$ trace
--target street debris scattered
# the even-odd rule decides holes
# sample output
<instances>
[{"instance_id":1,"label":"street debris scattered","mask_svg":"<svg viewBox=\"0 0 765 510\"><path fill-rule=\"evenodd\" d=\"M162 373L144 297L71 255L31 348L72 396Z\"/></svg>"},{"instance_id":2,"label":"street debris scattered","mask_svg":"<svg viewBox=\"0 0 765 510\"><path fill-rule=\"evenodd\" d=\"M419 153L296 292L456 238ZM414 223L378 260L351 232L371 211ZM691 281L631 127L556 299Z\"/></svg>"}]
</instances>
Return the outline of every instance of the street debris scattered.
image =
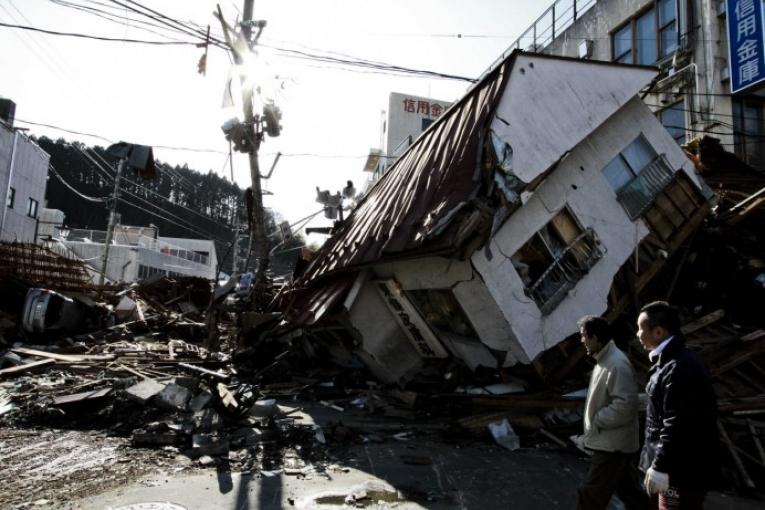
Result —
<instances>
[{"instance_id":1,"label":"street debris scattered","mask_svg":"<svg viewBox=\"0 0 765 510\"><path fill-rule=\"evenodd\" d=\"M576 335L556 344L529 364L494 370L471 370L454 359L428 367L403 384L386 385L340 348L346 333L342 318L308 327L292 325L277 308L253 309L252 293L235 293L233 283L220 287L200 278L155 276L136 284L95 285L84 265L56 252L22 243L0 243L0 426L0 460L11 462L26 484L32 475L70 465L62 448L49 448L51 441L61 443L77 432L98 436L99 455L77 459L76 471L97 466L137 473L143 472L131 459L151 458L171 469L218 469L269 477L286 476L306 479L344 472L343 453L349 445L395 441L414 443L422 435L437 434L451 442L470 441L496 442L511 453L520 448L555 448L582 455L567 439L580 429L588 374L591 366ZM748 494L765 489L765 324L761 313L765 295L765 239L762 226L761 181L755 190L739 191L706 165L704 177L715 183L718 199L708 218L627 305L608 317L620 332L615 340L629 353L641 383L649 370L647 358L634 339L634 316L637 303L659 298L672 300L684 313L687 344L701 355L714 377L720 410L719 431L726 457L724 486ZM396 501L401 497L385 488L364 488L327 499L362 508L381 499ZM8 490L0 504L36 504L52 496L47 491L34 500ZM426 466L433 462L427 454L401 454L401 463ZM318 412L326 418L321 427L311 417ZM45 462L28 454L45 450ZM31 256L45 263L28 264ZM330 352L330 337L338 346Z\"/></svg>"}]
</instances>

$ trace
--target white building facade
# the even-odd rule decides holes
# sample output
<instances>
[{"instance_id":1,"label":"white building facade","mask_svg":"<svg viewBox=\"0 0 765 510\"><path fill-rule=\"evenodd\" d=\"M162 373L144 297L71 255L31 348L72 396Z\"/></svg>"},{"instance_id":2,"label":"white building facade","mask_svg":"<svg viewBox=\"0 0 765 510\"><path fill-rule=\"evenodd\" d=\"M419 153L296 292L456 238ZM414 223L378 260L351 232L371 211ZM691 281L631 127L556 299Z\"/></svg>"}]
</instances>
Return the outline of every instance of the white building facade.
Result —
<instances>
[{"instance_id":1,"label":"white building facade","mask_svg":"<svg viewBox=\"0 0 765 510\"><path fill-rule=\"evenodd\" d=\"M720 139L726 148L757 169L765 170L765 25L763 0L556 0L542 14L507 50L521 49L555 55L614 62L658 66L659 74L646 90L646 103L680 144L706 134Z\"/></svg>"},{"instance_id":2,"label":"white building facade","mask_svg":"<svg viewBox=\"0 0 765 510\"><path fill-rule=\"evenodd\" d=\"M116 225L112 246L109 250L105 276L108 280L130 282L143 280L158 274L168 276L194 276L212 280L216 278L217 266L217 256L213 240L205 240L178 238L167 238L156 235L156 229L149 227L136 227ZM106 231L82 230L71 230L62 242L70 250L89 265L101 271Z\"/></svg>"},{"instance_id":3,"label":"white building facade","mask_svg":"<svg viewBox=\"0 0 765 510\"><path fill-rule=\"evenodd\" d=\"M7 112L5 117L0 117L0 194L4 198L0 213L0 240L9 241L35 242L38 215L44 206L44 201L50 156L22 132L13 127L13 111L16 107L9 100L0 98L0 110Z\"/></svg>"}]
</instances>

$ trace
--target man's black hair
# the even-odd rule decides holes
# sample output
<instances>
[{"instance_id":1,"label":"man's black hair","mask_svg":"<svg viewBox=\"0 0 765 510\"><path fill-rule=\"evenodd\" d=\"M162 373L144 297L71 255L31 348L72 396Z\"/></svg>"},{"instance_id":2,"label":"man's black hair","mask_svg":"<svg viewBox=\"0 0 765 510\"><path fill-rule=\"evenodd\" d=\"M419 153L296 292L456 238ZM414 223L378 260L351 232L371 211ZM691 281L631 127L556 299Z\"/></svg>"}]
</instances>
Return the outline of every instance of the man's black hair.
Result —
<instances>
[{"instance_id":1,"label":"man's black hair","mask_svg":"<svg viewBox=\"0 0 765 510\"><path fill-rule=\"evenodd\" d=\"M612 336L611 327L606 319L596 316L588 315L581 318L577 324L587 337L596 336L601 344L605 345L611 340Z\"/></svg>"},{"instance_id":2,"label":"man's black hair","mask_svg":"<svg viewBox=\"0 0 765 510\"><path fill-rule=\"evenodd\" d=\"M646 328L651 329L657 327L661 327L665 329L671 334L675 334L680 332L681 322L679 314L677 310L667 302L663 301L656 301L643 306L640 310L641 313L645 313L646 319Z\"/></svg>"}]
</instances>

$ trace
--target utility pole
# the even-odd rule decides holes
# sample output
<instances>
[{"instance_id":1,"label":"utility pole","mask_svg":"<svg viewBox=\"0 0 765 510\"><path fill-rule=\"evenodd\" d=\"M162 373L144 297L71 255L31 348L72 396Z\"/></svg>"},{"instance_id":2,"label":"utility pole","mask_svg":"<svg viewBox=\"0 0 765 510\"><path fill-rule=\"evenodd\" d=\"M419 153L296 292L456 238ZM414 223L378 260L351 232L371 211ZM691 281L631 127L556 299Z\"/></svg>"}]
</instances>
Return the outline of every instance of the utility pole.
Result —
<instances>
[{"instance_id":1,"label":"utility pole","mask_svg":"<svg viewBox=\"0 0 765 510\"><path fill-rule=\"evenodd\" d=\"M116 224L116 207L118 198L121 176L127 161L126 157L119 161L116 172L114 187L107 231L102 263L101 268L101 272L99 276L99 285L103 285L104 283L107 266L110 247L112 241L114 229Z\"/></svg>"},{"instance_id":2,"label":"utility pole","mask_svg":"<svg viewBox=\"0 0 765 510\"><path fill-rule=\"evenodd\" d=\"M251 175L252 205L250 216L251 230L249 244L248 260L256 259L257 269L255 273L255 288L263 290L266 286L266 274L269 264L268 240L265 230L265 216L262 197L261 178L258 159L258 152L263 138L262 121L260 114L254 113L253 82L244 75L241 78L243 100L244 130L244 135L247 140L247 151L249 158ZM234 43L230 33L230 28L225 21L219 6L218 16L222 24L226 41L231 49L236 64L241 65L244 60L241 51L251 51L251 45L256 44L257 40L265 25L263 21L252 23L254 0L244 0L242 20L240 26L246 49ZM252 26L257 26L258 31L253 39Z\"/></svg>"},{"instance_id":3,"label":"utility pole","mask_svg":"<svg viewBox=\"0 0 765 510\"><path fill-rule=\"evenodd\" d=\"M255 255L255 259L257 263L257 269L255 275L255 283L256 289L261 289L265 286L266 274L269 263L268 241L265 231L265 221L258 156L259 149L262 138L262 134L260 130L260 116L254 114L252 82L251 80L248 87L243 87L243 103L244 123L253 139L249 156L252 184L253 205L252 210L252 230L250 240L250 253ZM252 32L252 20L254 0L244 0L242 24L242 31L247 42L251 42ZM247 80L243 76L242 83Z\"/></svg>"}]
</instances>

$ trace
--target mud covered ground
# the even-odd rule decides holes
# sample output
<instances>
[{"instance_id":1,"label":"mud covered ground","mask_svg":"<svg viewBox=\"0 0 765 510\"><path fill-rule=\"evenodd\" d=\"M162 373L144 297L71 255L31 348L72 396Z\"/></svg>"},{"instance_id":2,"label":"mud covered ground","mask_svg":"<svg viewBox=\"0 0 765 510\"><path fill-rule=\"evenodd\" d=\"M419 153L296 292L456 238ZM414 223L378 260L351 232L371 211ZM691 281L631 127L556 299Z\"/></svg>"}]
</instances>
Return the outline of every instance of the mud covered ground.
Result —
<instances>
[{"instance_id":1,"label":"mud covered ground","mask_svg":"<svg viewBox=\"0 0 765 510\"><path fill-rule=\"evenodd\" d=\"M0 509L41 508L76 508L75 504L67 503L107 490L127 485L150 473L158 476L155 480L161 480L161 474L175 475L185 471L193 472L196 468L188 457L179 454L177 449L170 447L158 450L138 449L129 445L129 439L109 436L102 432L47 429L21 429L0 427Z\"/></svg>"}]
</instances>

